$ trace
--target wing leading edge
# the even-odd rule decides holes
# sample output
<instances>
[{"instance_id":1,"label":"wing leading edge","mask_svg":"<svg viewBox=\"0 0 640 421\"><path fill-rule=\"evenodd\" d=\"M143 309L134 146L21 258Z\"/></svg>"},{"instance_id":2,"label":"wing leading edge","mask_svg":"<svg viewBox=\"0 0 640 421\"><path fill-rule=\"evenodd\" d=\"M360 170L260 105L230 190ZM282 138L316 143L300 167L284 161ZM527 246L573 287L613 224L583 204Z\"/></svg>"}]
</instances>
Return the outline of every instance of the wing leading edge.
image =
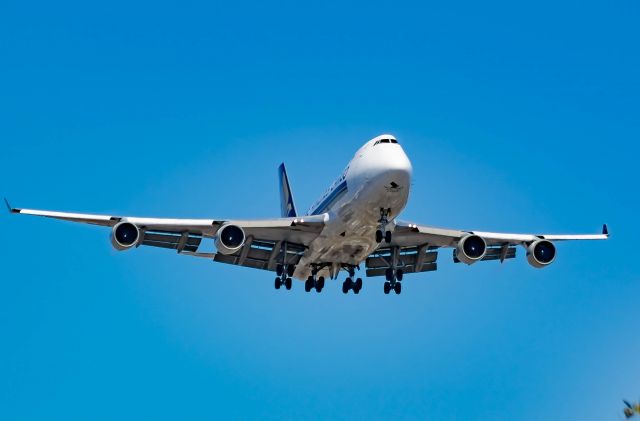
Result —
<instances>
[{"instance_id":1,"label":"wing leading edge","mask_svg":"<svg viewBox=\"0 0 640 421\"><path fill-rule=\"evenodd\" d=\"M456 245L459 240L468 235L476 235L481 237L486 240L488 246L497 245L503 245L506 243L513 245L519 245L533 242L538 240L559 241L598 240L605 240L609 238L609 231L607 225L603 225L602 230L600 234L522 234L459 230L445 229L436 227L424 226L403 222L398 222L393 235L395 244L401 246L414 246L427 243L431 245L442 247L451 247Z\"/></svg>"}]
</instances>

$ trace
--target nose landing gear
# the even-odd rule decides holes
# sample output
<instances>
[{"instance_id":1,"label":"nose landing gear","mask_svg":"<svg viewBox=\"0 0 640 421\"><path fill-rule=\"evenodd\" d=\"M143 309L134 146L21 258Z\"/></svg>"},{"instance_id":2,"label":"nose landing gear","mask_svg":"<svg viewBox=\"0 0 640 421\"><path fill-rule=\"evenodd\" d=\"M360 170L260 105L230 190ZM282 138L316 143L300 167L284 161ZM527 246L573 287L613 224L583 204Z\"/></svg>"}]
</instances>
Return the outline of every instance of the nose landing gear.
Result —
<instances>
[{"instance_id":1,"label":"nose landing gear","mask_svg":"<svg viewBox=\"0 0 640 421\"><path fill-rule=\"evenodd\" d=\"M390 208L385 209L381 207L380 212L380 219L378 222L378 228L376 232L376 242L380 243L384 240L387 244L391 243L392 239L392 235L391 231L387 230L387 227L389 223L388 218L391 212Z\"/></svg>"}]
</instances>

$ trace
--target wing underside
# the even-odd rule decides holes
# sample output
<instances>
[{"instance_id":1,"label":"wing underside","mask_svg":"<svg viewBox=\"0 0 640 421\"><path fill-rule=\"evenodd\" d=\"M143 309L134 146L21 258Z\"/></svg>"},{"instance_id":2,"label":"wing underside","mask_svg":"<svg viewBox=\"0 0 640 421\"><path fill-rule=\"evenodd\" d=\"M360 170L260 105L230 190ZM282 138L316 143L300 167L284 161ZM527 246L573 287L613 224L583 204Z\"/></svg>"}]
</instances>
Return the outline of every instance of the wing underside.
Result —
<instances>
[{"instance_id":1,"label":"wing underside","mask_svg":"<svg viewBox=\"0 0 640 421\"><path fill-rule=\"evenodd\" d=\"M321 232L325 223L325 215L320 215L302 218L284 218L257 220L176 219L128 217L13 208L5 201L10 213L44 217L79 223L102 226L112 228L126 222L135 225L139 232L139 239L134 247L146 246L174 250L179 254L210 259L217 262L271 271L275 271L277 264L297 264L308 246ZM242 228L246 236L246 240L240 249L231 254L202 251L205 241L212 241L220 228L228 223Z\"/></svg>"},{"instance_id":2,"label":"wing underside","mask_svg":"<svg viewBox=\"0 0 640 421\"><path fill-rule=\"evenodd\" d=\"M452 256L454 263L461 263L458 253L457 246L467 236L477 236L482 238L486 247L484 254L475 261L498 261L502 262L516 257L518 246L527 247L533 243L545 240L549 242L583 240L606 240L609 236L608 227L604 225L601 234L584 234L570 235L543 234L537 235L484 232L480 231L467 231L423 226L402 222L398 222L394 231L391 244L382 244L366 261L367 276L387 276L389 270L402 270L405 274L437 270L438 249L447 248L453 249Z\"/></svg>"}]
</instances>

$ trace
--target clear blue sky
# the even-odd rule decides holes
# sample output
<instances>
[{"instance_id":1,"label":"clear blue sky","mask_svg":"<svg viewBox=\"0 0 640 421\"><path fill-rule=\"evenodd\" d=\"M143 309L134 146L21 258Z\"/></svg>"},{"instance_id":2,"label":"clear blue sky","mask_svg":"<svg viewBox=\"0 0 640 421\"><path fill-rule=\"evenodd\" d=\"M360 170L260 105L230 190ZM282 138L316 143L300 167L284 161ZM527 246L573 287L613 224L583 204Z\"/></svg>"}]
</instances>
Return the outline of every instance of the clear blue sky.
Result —
<instances>
[{"instance_id":1,"label":"clear blue sky","mask_svg":"<svg viewBox=\"0 0 640 421\"><path fill-rule=\"evenodd\" d=\"M298 207L306 209L339 173L363 141L389 131L402 141L415 166L413 194L404 219L456 228L526 232L597 232L606 221L614 234L610 242L561 244L557 262L545 271L530 268L523 257L503 265L493 262L467 267L452 264L450 252L441 252L439 272L406 277L402 296L383 296L381 279L366 280L361 296L342 296L339 282L330 283L322 294L305 294L300 283L290 293L274 290L271 274L143 248L123 254L111 250L106 229L1 214L0 337L0 419L210 419L219 418L266 419L619 419L622 399L640 398L640 276L637 243L640 232L637 178L640 132L640 9L635 1L514 2L328 2L310 7L296 2L216 4L212 2L23 2L8 0L0 5L0 193L22 207L146 216L246 218L278 216L277 164L286 160Z\"/></svg>"}]
</instances>

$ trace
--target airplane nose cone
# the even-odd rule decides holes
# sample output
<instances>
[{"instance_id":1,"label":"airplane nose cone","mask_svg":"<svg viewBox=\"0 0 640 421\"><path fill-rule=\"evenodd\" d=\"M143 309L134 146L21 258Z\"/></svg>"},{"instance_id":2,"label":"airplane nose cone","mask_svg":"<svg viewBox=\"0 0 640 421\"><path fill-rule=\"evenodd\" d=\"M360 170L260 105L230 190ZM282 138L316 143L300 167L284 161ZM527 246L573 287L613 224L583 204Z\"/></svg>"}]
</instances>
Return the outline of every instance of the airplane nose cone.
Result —
<instances>
[{"instance_id":1,"label":"airplane nose cone","mask_svg":"<svg viewBox=\"0 0 640 421\"><path fill-rule=\"evenodd\" d=\"M393 151L389 151L389 153L384 155L384 166L387 172L394 175L405 178L410 178L412 174L413 170L412 165L406 154L402 148L398 146Z\"/></svg>"},{"instance_id":2,"label":"airplane nose cone","mask_svg":"<svg viewBox=\"0 0 640 421\"><path fill-rule=\"evenodd\" d=\"M410 185L413 169L410 161L402 148L398 145L394 145L388 147L382 148L376 153L375 157L372 157L371 164L374 176L378 181L383 183L392 190L397 190L408 189Z\"/></svg>"}]
</instances>

